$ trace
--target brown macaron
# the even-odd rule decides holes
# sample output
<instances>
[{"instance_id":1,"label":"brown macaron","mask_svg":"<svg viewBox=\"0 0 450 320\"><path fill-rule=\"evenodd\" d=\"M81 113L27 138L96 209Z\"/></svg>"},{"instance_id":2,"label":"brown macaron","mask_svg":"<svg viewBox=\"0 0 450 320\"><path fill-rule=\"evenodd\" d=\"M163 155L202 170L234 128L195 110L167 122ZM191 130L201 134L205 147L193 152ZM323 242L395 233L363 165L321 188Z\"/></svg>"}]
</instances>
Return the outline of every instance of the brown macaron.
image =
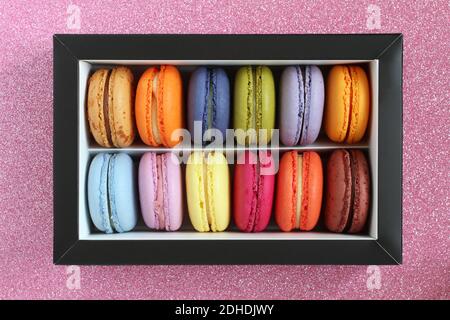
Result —
<instances>
[{"instance_id":1,"label":"brown macaron","mask_svg":"<svg viewBox=\"0 0 450 320\"><path fill-rule=\"evenodd\" d=\"M128 147L133 141L135 136L134 105L133 75L130 69L126 67L116 67L112 69L99 69L93 73L88 82L87 114L90 130L96 142L103 147Z\"/></svg>"},{"instance_id":2,"label":"brown macaron","mask_svg":"<svg viewBox=\"0 0 450 320\"><path fill-rule=\"evenodd\" d=\"M325 225L331 232L356 233L361 232L366 223L369 208L370 188L370 177L368 164L364 153L358 150L350 150L341 149L333 151L329 159L327 165L325 219Z\"/></svg>"}]
</instances>

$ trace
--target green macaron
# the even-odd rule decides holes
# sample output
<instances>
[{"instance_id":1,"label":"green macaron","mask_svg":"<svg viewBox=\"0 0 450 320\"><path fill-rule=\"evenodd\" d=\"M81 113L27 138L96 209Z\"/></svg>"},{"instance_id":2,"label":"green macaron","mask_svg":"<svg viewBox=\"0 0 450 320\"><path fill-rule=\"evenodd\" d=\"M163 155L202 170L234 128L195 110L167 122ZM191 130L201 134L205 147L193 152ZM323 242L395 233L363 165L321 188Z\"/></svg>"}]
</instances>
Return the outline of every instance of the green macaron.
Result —
<instances>
[{"instance_id":1,"label":"green macaron","mask_svg":"<svg viewBox=\"0 0 450 320\"><path fill-rule=\"evenodd\" d=\"M236 74L234 96L234 129L241 129L248 133L245 138L241 137L240 138L236 132L238 144L253 144L257 142L263 144L270 142L275 123L275 88L273 75L270 69L265 66L246 66L240 68ZM255 129L256 135L250 135L248 129ZM265 131L260 132L261 129L265 129Z\"/></svg>"}]
</instances>

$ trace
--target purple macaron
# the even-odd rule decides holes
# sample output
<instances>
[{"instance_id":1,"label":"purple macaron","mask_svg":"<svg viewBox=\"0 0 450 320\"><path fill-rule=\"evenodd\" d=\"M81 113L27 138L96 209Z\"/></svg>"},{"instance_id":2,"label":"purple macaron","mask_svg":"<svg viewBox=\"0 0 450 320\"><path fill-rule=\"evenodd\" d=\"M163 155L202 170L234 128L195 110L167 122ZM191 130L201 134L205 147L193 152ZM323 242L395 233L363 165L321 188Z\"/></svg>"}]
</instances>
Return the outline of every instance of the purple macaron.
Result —
<instances>
[{"instance_id":1,"label":"purple macaron","mask_svg":"<svg viewBox=\"0 0 450 320\"><path fill-rule=\"evenodd\" d=\"M142 156L139 166L139 190L141 209L145 224L151 229L171 231L177 231L181 226L182 222L183 210L182 205L183 201L182 194L182 176L180 164L176 156L170 152L158 154L154 152L147 152Z\"/></svg>"},{"instance_id":2,"label":"purple macaron","mask_svg":"<svg viewBox=\"0 0 450 320\"><path fill-rule=\"evenodd\" d=\"M316 66L300 66L290 66L284 69L281 78L280 93L280 134L281 142L287 146L312 144L317 138L319 134L322 121L324 102L324 82L321 70Z\"/></svg>"}]
</instances>

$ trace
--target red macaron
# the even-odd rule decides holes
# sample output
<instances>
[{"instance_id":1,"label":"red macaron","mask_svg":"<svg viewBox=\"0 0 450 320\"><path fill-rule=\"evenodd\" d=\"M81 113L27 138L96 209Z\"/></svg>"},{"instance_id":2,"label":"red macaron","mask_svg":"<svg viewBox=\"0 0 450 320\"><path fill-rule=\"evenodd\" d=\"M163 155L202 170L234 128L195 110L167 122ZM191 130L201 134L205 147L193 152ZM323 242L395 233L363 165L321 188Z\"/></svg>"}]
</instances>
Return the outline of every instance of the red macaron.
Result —
<instances>
[{"instance_id":1,"label":"red macaron","mask_svg":"<svg viewBox=\"0 0 450 320\"><path fill-rule=\"evenodd\" d=\"M250 151L246 151L238 155L237 162L234 169L234 219L237 226L241 231L248 232L259 232L265 230L269 222L271 216L274 188L275 177L273 157L270 152L260 151L258 155Z\"/></svg>"},{"instance_id":2,"label":"red macaron","mask_svg":"<svg viewBox=\"0 0 450 320\"><path fill-rule=\"evenodd\" d=\"M366 223L369 208L370 190L370 177L368 164L364 153L358 150L350 150L340 149L333 152L330 157L327 164L326 204L325 209L325 225L331 232L358 233L362 231Z\"/></svg>"}]
</instances>

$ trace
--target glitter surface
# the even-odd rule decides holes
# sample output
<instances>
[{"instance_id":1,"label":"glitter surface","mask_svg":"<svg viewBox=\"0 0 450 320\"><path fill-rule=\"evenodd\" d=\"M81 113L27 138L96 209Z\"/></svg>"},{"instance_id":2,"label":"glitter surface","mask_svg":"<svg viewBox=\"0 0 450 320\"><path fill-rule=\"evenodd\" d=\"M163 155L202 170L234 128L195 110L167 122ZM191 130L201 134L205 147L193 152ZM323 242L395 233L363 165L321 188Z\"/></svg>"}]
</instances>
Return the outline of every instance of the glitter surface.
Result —
<instances>
[{"instance_id":1,"label":"glitter surface","mask_svg":"<svg viewBox=\"0 0 450 320\"><path fill-rule=\"evenodd\" d=\"M0 272L0 298L25 298L29 299L52 298L69 299L78 298L199 299L203 298L290 299L407 298L450 299L449 192L449 66L449 29L450 13L448 1L297 1L254 1L209 1L204 3L187 1L136 1L110 2L74 0L72 8L69 1L0 1L0 29L2 33L0 51L0 66L2 78L0 85L0 132L5 136L0 142ZM402 266L381 267L381 288L369 290L366 283L368 279L367 266L125 266L119 267L81 266L81 289L68 290L66 267L52 265L52 127L52 34L57 33L372 33L400 32L404 34L404 72L403 247L404 261ZM366 12L372 2L380 8L381 29L370 30ZM78 24L75 16L78 8L80 15L80 29L71 29Z\"/></svg>"}]
</instances>

